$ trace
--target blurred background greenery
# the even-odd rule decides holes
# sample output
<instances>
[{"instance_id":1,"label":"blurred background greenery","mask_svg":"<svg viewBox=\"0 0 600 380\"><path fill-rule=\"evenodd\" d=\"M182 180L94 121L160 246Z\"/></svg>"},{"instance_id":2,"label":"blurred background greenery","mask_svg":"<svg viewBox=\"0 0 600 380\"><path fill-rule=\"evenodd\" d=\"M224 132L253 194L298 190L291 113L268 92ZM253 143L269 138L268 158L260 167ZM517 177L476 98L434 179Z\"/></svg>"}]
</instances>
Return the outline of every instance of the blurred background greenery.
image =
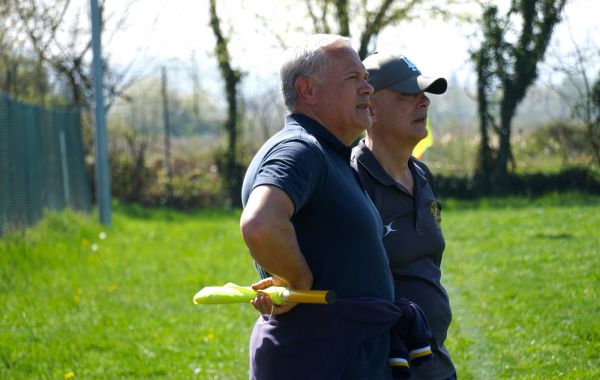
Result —
<instances>
[{"instance_id":1,"label":"blurred background greenery","mask_svg":"<svg viewBox=\"0 0 600 380\"><path fill-rule=\"evenodd\" d=\"M276 81L278 62L292 32L331 32L350 36L360 56L383 47L399 49L431 76L440 66L450 85L446 95L432 96L429 117L434 142L422 157L437 178L447 245L443 267L455 317L447 340L462 379L594 379L600 376L599 232L600 184L600 44L593 0L531 0L466 2L455 0L380 1L280 1L244 0L191 2L154 0L100 1L103 22L102 37L114 219L111 226L100 225L93 207L95 173L90 28L87 2L64 0L0 0L0 305L0 379L164 378L247 379L247 343L256 312L248 305L198 307L190 299L200 287L234 281L247 285L257 278L239 233L239 187L246 165L261 144L281 127L285 112ZM75 124L62 123L62 114L79 115ZM171 34L158 34L164 19Z\"/></svg>"},{"instance_id":2,"label":"blurred background greenery","mask_svg":"<svg viewBox=\"0 0 600 380\"><path fill-rule=\"evenodd\" d=\"M261 143L281 127L285 113L277 83L277 68L284 49L297 31L338 33L350 36L361 57L379 48L393 48L408 55L429 76L441 70L449 82L449 90L442 96L431 96L430 119L434 144L423 157L439 178L440 195L466 198L516 194L535 195L557 191L600 192L598 173L600 161L600 44L597 24L589 23L588 0L520 1L485 1L468 5L456 0L385 1L338 1L274 2L269 6L278 13L268 13L266 3L252 0L208 1L193 3L130 0L125 2L101 1L105 90L109 135L109 161L113 196L119 200L155 206L167 205L183 209L213 205L240 206L239 188L246 165ZM94 152L91 112L93 100L88 6L69 0L52 1L12 0L0 4L0 20L9 27L0 30L0 91L15 99L42 106L77 107L82 115L84 151L93 192ZM165 30L180 31L190 11L198 21L188 25L189 33L166 34ZM158 46L177 56L158 55ZM137 45L126 49L123 43L137 41Z\"/></svg>"}]
</instances>

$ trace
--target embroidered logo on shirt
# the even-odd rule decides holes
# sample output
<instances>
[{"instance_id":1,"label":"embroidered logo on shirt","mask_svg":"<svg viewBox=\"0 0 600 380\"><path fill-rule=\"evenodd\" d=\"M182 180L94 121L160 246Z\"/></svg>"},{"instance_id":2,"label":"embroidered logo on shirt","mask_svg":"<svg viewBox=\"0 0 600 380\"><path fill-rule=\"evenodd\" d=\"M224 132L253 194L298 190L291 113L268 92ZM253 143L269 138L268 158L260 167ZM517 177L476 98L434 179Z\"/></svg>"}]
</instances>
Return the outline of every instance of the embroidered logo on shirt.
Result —
<instances>
[{"instance_id":1,"label":"embroidered logo on shirt","mask_svg":"<svg viewBox=\"0 0 600 380\"><path fill-rule=\"evenodd\" d=\"M436 201L432 201L430 205L430 211L434 220L435 225L439 230L441 227L441 214L438 203Z\"/></svg>"},{"instance_id":2,"label":"embroidered logo on shirt","mask_svg":"<svg viewBox=\"0 0 600 380\"><path fill-rule=\"evenodd\" d=\"M391 233L391 232L395 232L398 231L392 228L392 224L395 222L393 221L388 224L389 225L384 225L384 230L383 237L385 237Z\"/></svg>"}]
</instances>

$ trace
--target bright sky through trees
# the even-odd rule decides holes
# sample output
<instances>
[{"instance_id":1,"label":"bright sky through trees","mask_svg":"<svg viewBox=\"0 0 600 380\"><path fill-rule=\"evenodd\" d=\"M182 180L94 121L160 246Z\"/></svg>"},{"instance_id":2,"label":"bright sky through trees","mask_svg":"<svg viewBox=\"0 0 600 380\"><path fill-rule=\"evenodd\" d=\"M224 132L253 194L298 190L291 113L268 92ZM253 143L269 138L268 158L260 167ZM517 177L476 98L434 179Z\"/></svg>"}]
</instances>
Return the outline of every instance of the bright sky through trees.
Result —
<instances>
[{"instance_id":1,"label":"bright sky through trees","mask_svg":"<svg viewBox=\"0 0 600 380\"><path fill-rule=\"evenodd\" d=\"M105 48L110 50L115 60L124 64L133 60L154 59L156 64L161 65L170 62L189 63L193 53L201 66L203 82L209 85L220 80L212 54L214 47L214 37L208 26L208 3L204 1L174 0L145 0L136 2L130 9L128 28L111 41ZM312 25L307 18L303 23L297 16L305 11L303 2L251 0L229 0L220 2L219 9L224 25L232 37L230 45L234 66L248 73L244 84L246 88L266 83L275 83L282 48L274 34L285 37L285 33L303 26L303 30L311 30ZM468 50L478 42L473 37L474 27L454 21L430 20L421 20L386 29L378 38L378 48L392 48L405 53L423 72L449 77L454 76L462 80L474 80ZM600 49L600 24L597 20L595 9L597 0L571 0L566 7L567 17L556 29L556 37L552 44L559 43L559 52L572 49L569 33L569 27L574 38L579 44L594 38L596 46ZM472 6L466 9L477 13L479 8Z\"/></svg>"}]
</instances>

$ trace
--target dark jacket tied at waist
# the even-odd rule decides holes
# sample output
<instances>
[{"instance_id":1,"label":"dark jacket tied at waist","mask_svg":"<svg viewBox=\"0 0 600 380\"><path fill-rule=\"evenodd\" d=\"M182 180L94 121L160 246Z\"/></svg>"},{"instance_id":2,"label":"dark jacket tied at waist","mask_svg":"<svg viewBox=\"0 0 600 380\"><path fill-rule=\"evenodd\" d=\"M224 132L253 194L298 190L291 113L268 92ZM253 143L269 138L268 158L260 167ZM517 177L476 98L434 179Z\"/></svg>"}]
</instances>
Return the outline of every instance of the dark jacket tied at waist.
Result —
<instances>
[{"instance_id":1,"label":"dark jacket tied at waist","mask_svg":"<svg viewBox=\"0 0 600 380\"><path fill-rule=\"evenodd\" d=\"M405 299L401 299L393 303L375 298L358 298L338 299L334 304L324 305L301 304L288 313L268 318L261 316L254 327L250 347L250 378L259 380L278 379L339 379L346 376L344 370L362 342L391 329L390 354L389 360L393 378L404 378L410 376L409 366L416 366L433 357L430 346L431 332L425 316L417 305ZM380 378L381 374L373 374L375 378Z\"/></svg>"}]
</instances>

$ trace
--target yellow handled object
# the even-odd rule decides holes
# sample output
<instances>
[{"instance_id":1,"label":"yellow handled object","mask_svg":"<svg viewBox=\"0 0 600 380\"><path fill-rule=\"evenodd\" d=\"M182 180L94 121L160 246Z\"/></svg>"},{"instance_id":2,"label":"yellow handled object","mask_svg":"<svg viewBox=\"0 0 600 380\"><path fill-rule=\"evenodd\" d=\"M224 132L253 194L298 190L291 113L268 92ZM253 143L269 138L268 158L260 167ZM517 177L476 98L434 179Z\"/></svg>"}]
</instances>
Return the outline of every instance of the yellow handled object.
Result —
<instances>
[{"instance_id":1,"label":"yellow handled object","mask_svg":"<svg viewBox=\"0 0 600 380\"><path fill-rule=\"evenodd\" d=\"M196 304L218 304L245 303L254 299L259 292L266 294L271 298L274 304L281 305L288 303L309 303L326 304L335 302L336 296L333 291L307 290L295 290L283 287L273 286L257 291L248 286L240 286L232 283L228 283L223 286L209 286L202 289L194 296L193 301Z\"/></svg>"}]
</instances>

